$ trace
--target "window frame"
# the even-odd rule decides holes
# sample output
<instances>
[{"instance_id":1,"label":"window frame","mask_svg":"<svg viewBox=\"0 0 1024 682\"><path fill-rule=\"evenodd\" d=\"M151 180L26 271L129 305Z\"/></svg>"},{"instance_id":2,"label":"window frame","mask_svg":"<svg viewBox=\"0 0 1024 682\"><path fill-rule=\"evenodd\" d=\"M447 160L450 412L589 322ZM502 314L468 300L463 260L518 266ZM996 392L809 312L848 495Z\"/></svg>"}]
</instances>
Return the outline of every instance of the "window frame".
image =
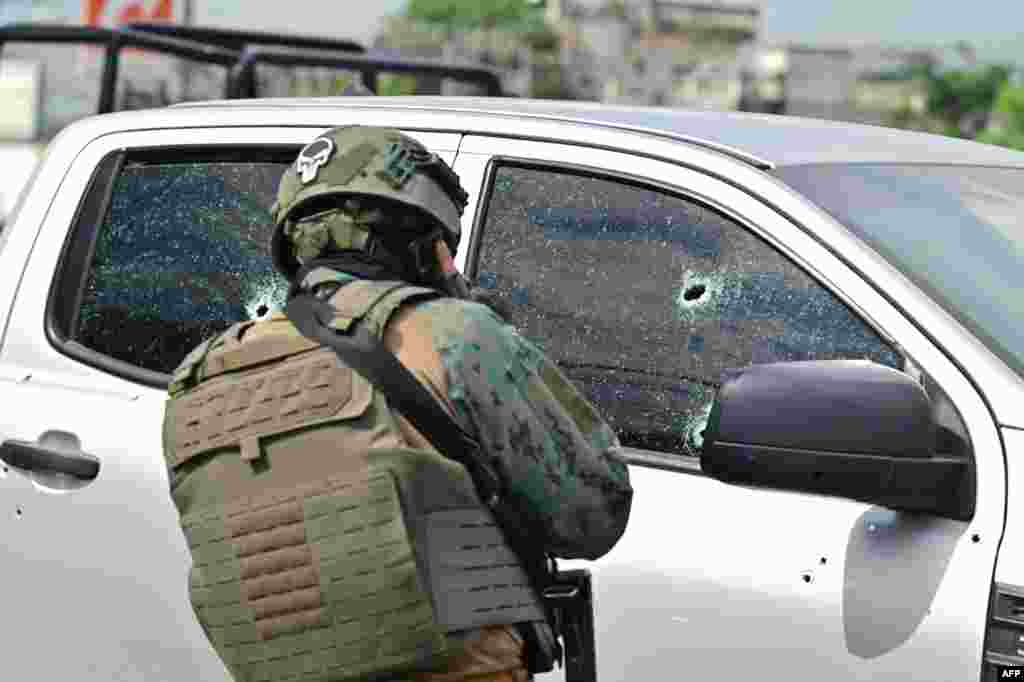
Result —
<instances>
[{"instance_id":1,"label":"window frame","mask_svg":"<svg viewBox=\"0 0 1024 682\"><path fill-rule=\"evenodd\" d=\"M486 230L486 225L498 172L504 166L551 172L563 172L602 180L627 184L638 189L660 192L679 199L703 205L727 218L768 247L774 249L787 261L828 292L847 308L854 317L864 324L899 355L903 362L905 372L908 363L916 367L903 345L899 343L857 305L831 285L789 246L777 238L771 238L768 230L759 227L749 218L712 197L675 184L620 170L612 171L583 163L509 154L496 153L488 156L473 218L465 265L465 275L475 283L479 269L480 253ZM632 447L624 447L627 459L631 463L669 471L703 475L698 457ZM460 156L474 154L478 153L460 151Z\"/></svg>"},{"instance_id":2,"label":"window frame","mask_svg":"<svg viewBox=\"0 0 1024 682\"><path fill-rule=\"evenodd\" d=\"M63 245L47 297L44 324L46 338L57 351L78 362L123 379L158 389L165 389L170 380L170 375L136 366L87 347L73 338L77 328L82 301L100 229L109 211L115 183L126 163L137 161L158 164L162 161L172 162L234 160L283 160L290 163L303 145L286 143L253 144L230 143L221 145L188 145L113 150L107 153L96 167L78 206Z\"/></svg>"}]
</instances>

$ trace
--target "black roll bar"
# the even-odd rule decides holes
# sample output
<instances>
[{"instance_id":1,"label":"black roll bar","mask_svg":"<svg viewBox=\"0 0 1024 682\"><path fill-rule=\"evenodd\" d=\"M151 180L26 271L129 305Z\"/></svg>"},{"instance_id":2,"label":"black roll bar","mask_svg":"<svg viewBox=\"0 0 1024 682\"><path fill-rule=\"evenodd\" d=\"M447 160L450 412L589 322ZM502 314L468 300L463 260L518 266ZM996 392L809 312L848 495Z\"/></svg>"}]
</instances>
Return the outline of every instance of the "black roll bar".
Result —
<instances>
[{"instance_id":1,"label":"black roll bar","mask_svg":"<svg viewBox=\"0 0 1024 682\"><path fill-rule=\"evenodd\" d=\"M67 43L94 44L105 48L105 59L102 73L98 113L108 113L114 111L116 88L120 59L120 51L125 48L147 48L197 61L221 65L229 69L239 61L240 52L208 44L134 31L96 27L33 23L16 23L0 26L0 53L5 44L13 42L38 43ZM230 76L227 90L230 91Z\"/></svg>"},{"instance_id":2,"label":"black roll bar","mask_svg":"<svg viewBox=\"0 0 1024 682\"><path fill-rule=\"evenodd\" d=\"M279 66L318 66L352 70L360 73L367 88L376 94L378 72L386 72L438 76L483 85L487 96L503 96L500 80L494 72L484 67L464 65L455 65L434 61L414 59L397 59L375 56L262 47L247 47L238 61L231 70L228 87L228 99L237 99L258 97L255 80L255 67L259 64Z\"/></svg>"},{"instance_id":3,"label":"black roll bar","mask_svg":"<svg viewBox=\"0 0 1024 682\"><path fill-rule=\"evenodd\" d=\"M299 48L363 53L367 50L358 42L345 39L338 39L257 31L248 31L199 26L187 26L163 22L153 22L140 21L127 23L122 26L130 30L172 37L209 44L241 52L248 46L281 46Z\"/></svg>"}]
</instances>

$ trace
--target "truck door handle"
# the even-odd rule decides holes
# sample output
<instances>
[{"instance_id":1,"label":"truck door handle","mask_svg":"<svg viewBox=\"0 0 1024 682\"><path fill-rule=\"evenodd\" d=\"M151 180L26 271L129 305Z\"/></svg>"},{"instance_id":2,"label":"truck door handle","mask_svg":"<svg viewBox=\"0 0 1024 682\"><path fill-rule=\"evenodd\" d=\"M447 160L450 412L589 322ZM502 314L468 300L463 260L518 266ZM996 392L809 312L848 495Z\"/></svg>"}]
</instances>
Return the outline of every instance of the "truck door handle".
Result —
<instances>
[{"instance_id":1,"label":"truck door handle","mask_svg":"<svg viewBox=\"0 0 1024 682\"><path fill-rule=\"evenodd\" d=\"M50 431L43 435L38 443L19 440L6 440L0 443L0 459L12 466L31 471L46 471L63 473L83 480L92 480L97 477L100 466L100 459L81 451L77 438L70 434ZM64 436L53 443L48 436L57 435Z\"/></svg>"}]
</instances>

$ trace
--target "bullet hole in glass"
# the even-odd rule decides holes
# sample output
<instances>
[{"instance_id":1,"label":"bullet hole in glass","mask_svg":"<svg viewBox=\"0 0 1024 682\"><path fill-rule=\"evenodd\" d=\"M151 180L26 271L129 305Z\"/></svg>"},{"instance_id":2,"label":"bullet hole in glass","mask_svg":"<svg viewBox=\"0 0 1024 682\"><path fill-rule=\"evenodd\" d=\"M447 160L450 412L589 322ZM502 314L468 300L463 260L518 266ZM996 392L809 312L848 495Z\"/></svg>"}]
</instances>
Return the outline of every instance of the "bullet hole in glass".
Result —
<instances>
[{"instance_id":1,"label":"bullet hole in glass","mask_svg":"<svg viewBox=\"0 0 1024 682\"><path fill-rule=\"evenodd\" d=\"M703 284L699 284L692 286L684 292L683 298L687 301L692 301L701 297L706 291L706 286Z\"/></svg>"},{"instance_id":2,"label":"bullet hole in glass","mask_svg":"<svg viewBox=\"0 0 1024 682\"><path fill-rule=\"evenodd\" d=\"M806 583L810 583L812 580L812 575L808 573L804 573L802 576L803 581Z\"/></svg>"},{"instance_id":3,"label":"bullet hole in glass","mask_svg":"<svg viewBox=\"0 0 1024 682\"><path fill-rule=\"evenodd\" d=\"M262 317L266 315L269 310L268 306L266 304L262 304L256 309L257 316Z\"/></svg>"},{"instance_id":4,"label":"bullet hole in glass","mask_svg":"<svg viewBox=\"0 0 1024 682\"><path fill-rule=\"evenodd\" d=\"M976 534L973 534L971 538L972 542L975 543L979 543L980 541L980 535Z\"/></svg>"},{"instance_id":5,"label":"bullet hole in glass","mask_svg":"<svg viewBox=\"0 0 1024 682\"><path fill-rule=\"evenodd\" d=\"M21 517L23 513L22 509L19 507L20 508L16 508L16 515L17 517Z\"/></svg>"},{"instance_id":6,"label":"bullet hole in glass","mask_svg":"<svg viewBox=\"0 0 1024 682\"><path fill-rule=\"evenodd\" d=\"M820 564L822 565L826 565L827 563L827 558L825 557L821 557L820 560Z\"/></svg>"}]
</instances>

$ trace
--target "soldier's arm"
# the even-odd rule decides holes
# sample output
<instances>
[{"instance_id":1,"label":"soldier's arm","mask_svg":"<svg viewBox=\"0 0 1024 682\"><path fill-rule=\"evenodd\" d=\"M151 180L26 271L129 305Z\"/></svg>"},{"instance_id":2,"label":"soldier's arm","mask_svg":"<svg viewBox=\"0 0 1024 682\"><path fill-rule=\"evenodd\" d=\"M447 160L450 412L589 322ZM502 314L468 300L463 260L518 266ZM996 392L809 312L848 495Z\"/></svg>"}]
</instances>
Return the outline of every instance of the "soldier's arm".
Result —
<instances>
[{"instance_id":1,"label":"soldier's arm","mask_svg":"<svg viewBox=\"0 0 1024 682\"><path fill-rule=\"evenodd\" d=\"M540 533L547 550L564 558L597 558L610 550L625 529L633 494L615 433L561 372L540 350L481 304L446 299L419 305L406 326L422 329L428 326L443 377L430 381L446 398L458 421L481 442L484 452L508 484L508 493L533 532Z\"/></svg>"}]
</instances>

